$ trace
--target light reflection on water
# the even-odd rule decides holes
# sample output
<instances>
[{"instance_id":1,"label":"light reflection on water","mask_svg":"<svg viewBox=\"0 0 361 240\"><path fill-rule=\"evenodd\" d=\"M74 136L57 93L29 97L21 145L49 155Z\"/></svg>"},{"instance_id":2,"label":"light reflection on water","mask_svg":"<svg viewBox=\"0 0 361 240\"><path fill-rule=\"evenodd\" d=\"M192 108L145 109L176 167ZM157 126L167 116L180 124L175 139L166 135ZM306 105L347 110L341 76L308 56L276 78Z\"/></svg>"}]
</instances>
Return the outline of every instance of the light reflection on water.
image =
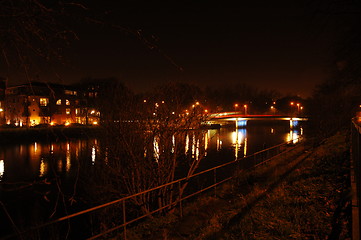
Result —
<instances>
[{"instance_id":1,"label":"light reflection on water","mask_svg":"<svg viewBox=\"0 0 361 240\"><path fill-rule=\"evenodd\" d=\"M247 132L245 128L241 128L243 129L236 129L231 135L232 137L232 141L234 148L235 155L235 159L238 159L240 157L242 157L246 156L247 150L246 141L247 143ZM239 156L239 151L240 153L241 149L243 149L242 154L243 152L243 156Z\"/></svg>"},{"instance_id":2,"label":"light reflection on water","mask_svg":"<svg viewBox=\"0 0 361 240\"><path fill-rule=\"evenodd\" d=\"M0 180L1 182L4 174L4 168L5 170L4 165L4 160L0 160Z\"/></svg>"},{"instance_id":3,"label":"light reflection on water","mask_svg":"<svg viewBox=\"0 0 361 240\"><path fill-rule=\"evenodd\" d=\"M36 142L29 144L8 145L7 147L0 147L0 181L31 181L38 178L46 178L54 168L58 174L69 174L79 166L79 161L87 161L92 165L97 166L96 162L102 160L108 163L108 150L104 150L104 154L100 154L101 150L98 140L92 139L52 143L44 143ZM174 153L176 145L179 141L183 141L181 152L182 151L198 161L201 153L208 158L212 158L216 152L223 153L232 153L232 158L222 156L222 161L229 161L241 158L260 150L267 148L285 141L291 141L297 144L299 136L303 134L303 128L293 129L276 126L257 126L237 129L233 128L227 128L204 130L200 136L198 131L191 131L186 134L184 138L178 138L174 135L168 140L172 142L169 151ZM154 137L152 154L156 162L164 148L160 144L159 137Z\"/></svg>"}]
</instances>

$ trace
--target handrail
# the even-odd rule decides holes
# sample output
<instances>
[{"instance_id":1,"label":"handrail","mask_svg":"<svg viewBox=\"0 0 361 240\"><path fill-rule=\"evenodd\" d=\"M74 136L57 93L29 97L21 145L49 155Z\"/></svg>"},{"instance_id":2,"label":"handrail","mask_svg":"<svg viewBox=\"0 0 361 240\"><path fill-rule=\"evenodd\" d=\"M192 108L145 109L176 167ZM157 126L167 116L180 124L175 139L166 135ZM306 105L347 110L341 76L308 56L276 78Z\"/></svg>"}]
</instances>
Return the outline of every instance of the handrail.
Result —
<instances>
[{"instance_id":1,"label":"handrail","mask_svg":"<svg viewBox=\"0 0 361 240\"><path fill-rule=\"evenodd\" d=\"M257 152L245 157L239 158L234 160L193 174L173 181L141 192L131 195L120 198L110 202L106 203L87 209L47 222L30 228L24 232L19 234L23 234L29 231L43 228L47 226L67 220L88 213L122 202L123 204L123 208L125 208L125 201L144 194L181 182L186 181L197 176L202 175L206 173L211 172L229 165L239 162L242 160L253 157L260 154L289 144L294 143L295 139L299 141L303 137L299 137L286 142L285 142ZM178 203L186 199L205 191L233 178L233 176L224 179L219 181L196 192L183 197L179 196L175 201L167 205L157 209L147 214L144 214L135 219L130 220L126 221L122 224L112 228L105 231L88 239L93 239L101 236L107 233L112 232L108 230L115 230L128 225L145 217L153 214ZM267 162L272 158L285 152L281 152L245 170L249 170Z\"/></svg>"}]
</instances>

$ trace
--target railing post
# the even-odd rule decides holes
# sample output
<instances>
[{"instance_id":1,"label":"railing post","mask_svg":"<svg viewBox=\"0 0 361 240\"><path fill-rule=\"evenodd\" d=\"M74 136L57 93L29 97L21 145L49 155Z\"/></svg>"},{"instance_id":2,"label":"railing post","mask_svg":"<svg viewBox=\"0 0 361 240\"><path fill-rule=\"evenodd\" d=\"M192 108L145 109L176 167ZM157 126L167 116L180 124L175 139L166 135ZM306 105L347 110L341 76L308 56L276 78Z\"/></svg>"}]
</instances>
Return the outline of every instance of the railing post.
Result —
<instances>
[{"instance_id":1,"label":"railing post","mask_svg":"<svg viewBox=\"0 0 361 240\"><path fill-rule=\"evenodd\" d=\"M123 218L123 223L124 225L123 230L123 234L124 240L128 239L127 238L126 229L126 206L125 201L127 200L123 200L122 202Z\"/></svg>"},{"instance_id":2,"label":"railing post","mask_svg":"<svg viewBox=\"0 0 361 240\"><path fill-rule=\"evenodd\" d=\"M181 187L181 181L178 181L179 195L179 208L180 216L182 219L183 215L182 206L182 202Z\"/></svg>"}]
</instances>

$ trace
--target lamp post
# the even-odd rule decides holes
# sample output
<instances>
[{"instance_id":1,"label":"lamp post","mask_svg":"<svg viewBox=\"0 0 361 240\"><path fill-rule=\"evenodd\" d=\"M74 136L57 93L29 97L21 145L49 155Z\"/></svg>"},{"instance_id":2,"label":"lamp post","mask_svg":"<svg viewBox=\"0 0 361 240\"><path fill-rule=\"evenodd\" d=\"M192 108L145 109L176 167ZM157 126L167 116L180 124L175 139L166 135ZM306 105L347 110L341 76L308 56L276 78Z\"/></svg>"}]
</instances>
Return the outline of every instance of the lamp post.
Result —
<instances>
[{"instance_id":1,"label":"lamp post","mask_svg":"<svg viewBox=\"0 0 361 240\"><path fill-rule=\"evenodd\" d=\"M244 108L245 115L247 115L247 107L248 107L245 103Z\"/></svg>"},{"instance_id":2,"label":"lamp post","mask_svg":"<svg viewBox=\"0 0 361 240\"><path fill-rule=\"evenodd\" d=\"M236 112L237 109L239 105L238 104L234 104L234 111Z\"/></svg>"},{"instance_id":3,"label":"lamp post","mask_svg":"<svg viewBox=\"0 0 361 240\"><path fill-rule=\"evenodd\" d=\"M274 106L272 106L270 107L272 112L273 112L273 115L275 115L275 112L276 110Z\"/></svg>"},{"instance_id":4,"label":"lamp post","mask_svg":"<svg viewBox=\"0 0 361 240\"><path fill-rule=\"evenodd\" d=\"M290 115L293 115L293 108L292 107L294 106L294 102L290 102L290 107L291 105L290 110Z\"/></svg>"}]
</instances>

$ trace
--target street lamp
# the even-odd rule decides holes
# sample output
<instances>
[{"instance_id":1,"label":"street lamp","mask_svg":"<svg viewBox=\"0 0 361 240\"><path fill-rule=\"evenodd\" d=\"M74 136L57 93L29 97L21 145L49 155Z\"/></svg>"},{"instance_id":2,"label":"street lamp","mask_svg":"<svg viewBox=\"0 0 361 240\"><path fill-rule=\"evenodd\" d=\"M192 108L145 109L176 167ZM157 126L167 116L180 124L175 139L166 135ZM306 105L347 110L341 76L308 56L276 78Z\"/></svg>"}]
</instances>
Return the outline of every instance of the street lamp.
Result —
<instances>
[{"instance_id":1,"label":"street lamp","mask_svg":"<svg viewBox=\"0 0 361 240\"><path fill-rule=\"evenodd\" d=\"M270 107L272 112L273 112L273 115L275 115L275 110L276 110L274 106L272 106Z\"/></svg>"},{"instance_id":2,"label":"street lamp","mask_svg":"<svg viewBox=\"0 0 361 240\"><path fill-rule=\"evenodd\" d=\"M236 112L236 108L237 109L239 105L238 104L234 104L234 109Z\"/></svg>"},{"instance_id":3,"label":"street lamp","mask_svg":"<svg viewBox=\"0 0 361 240\"><path fill-rule=\"evenodd\" d=\"M246 116L247 114L247 107L249 107L245 104L244 106L245 114Z\"/></svg>"}]
</instances>

